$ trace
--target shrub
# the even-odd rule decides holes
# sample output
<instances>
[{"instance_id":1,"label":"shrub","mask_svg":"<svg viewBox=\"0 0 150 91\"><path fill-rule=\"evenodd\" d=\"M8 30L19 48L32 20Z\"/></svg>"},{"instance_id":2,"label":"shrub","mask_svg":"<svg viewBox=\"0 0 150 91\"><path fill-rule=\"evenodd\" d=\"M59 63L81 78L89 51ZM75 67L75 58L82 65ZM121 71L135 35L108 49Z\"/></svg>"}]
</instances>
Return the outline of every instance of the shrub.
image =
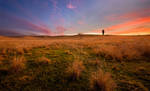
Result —
<instances>
[{"instance_id":1,"label":"shrub","mask_svg":"<svg viewBox=\"0 0 150 91\"><path fill-rule=\"evenodd\" d=\"M4 48L2 49L1 49L0 53L3 55L7 54L6 49Z\"/></svg>"},{"instance_id":2,"label":"shrub","mask_svg":"<svg viewBox=\"0 0 150 91\"><path fill-rule=\"evenodd\" d=\"M94 72L91 77L90 80L90 86L92 90L97 91L113 91L116 85L115 84L111 77L110 73L104 73L100 68L98 72Z\"/></svg>"},{"instance_id":3,"label":"shrub","mask_svg":"<svg viewBox=\"0 0 150 91\"><path fill-rule=\"evenodd\" d=\"M0 76L4 76L8 75L8 69L6 68L0 68Z\"/></svg>"},{"instance_id":4,"label":"shrub","mask_svg":"<svg viewBox=\"0 0 150 91\"><path fill-rule=\"evenodd\" d=\"M101 65L101 61L97 59L96 60L88 61L89 64L95 66L100 66Z\"/></svg>"},{"instance_id":5,"label":"shrub","mask_svg":"<svg viewBox=\"0 0 150 91\"><path fill-rule=\"evenodd\" d=\"M17 72L23 71L21 70L25 69L25 63L26 61L24 57L22 56L18 57L15 57L11 62L11 67L10 68L11 72L15 73L14 72L16 73Z\"/></svg>"},{"instance_id":6,"label":"shrub","mask_svg":"<svg viewBox=\"0 0 150 91\"><path fill-rule=\"evenodd\" d=\"M150 48L149 50L150 45L149 45L145 43L146 44L137 44L137 46L135 46L135 50L137 50L141 55L142 56L146 57L150 57Z\"/></svg>"},{"instance_id":7,"label":"shrub","mask_svg":"<svg viewBox=\"0 0 150 91\"><path fill-rule=\"evenodd\" d=\"M85 69L85 68L82 61L74 61L72 65L69 66L67 72L68 72L70 77L72 80L76 80L80 78L81 76L82 71Z\"/></svg>"},{"instance_id":8,"label":"shrub","mask_svg":"<svg viewBox=\"0 0 150 91\"><path fill-rule=\"evenodd\" d=\"M22 50L25 52L23 53L27 53L33 48L29 47L24 47Z\"/></svg>"},{"instance_id":9,"label":"shrub","mask_svg":"<svg viewBox=\"0 0 150 91\"><path fill-rule=\"evenodd\" d=\"M103 44L103 46L96 48L93 49L94 54L96 54L98 56L104 57L105 59L112 60L122 60L123 58L122 51L120 50L118 50L118 48L114 46L109 46L105 45L105 47Z\"/></svg>"},{"instance_id":10,"label":"shrub","mask_svg":"<svg viewBox=\"0 0 150 91\"><path fill-rule=\"evenodd\" d=\"M98 56L104 57L105 59L110 60L114 60L122 62L123 61L129 61L138 59L142 56L140 56L140 53L137 49L133 48L137 45L133 45L125 44L123 45L119 44L117 45L113 46L115 45L104 45L100 47L96 48L93 49L94 54L96 54Z\"/></svg>"},{"instance_id":11,"label":"shrub","mask_svg":"<svg viewBox=\"0 0 150 91\"><path fill-rule=\"evenodd\" d=\"M43 57L40 58L36 61L43 64L50 64L51 62L51 60L43 56Z\"/></svg>"},{"instance_id":12,"label":"shrub","mask_svg":"<svg viewBox=\"0 0 150 91\"><path fill-rule=\"evenodd\" d=\"M18 79L21 81L29 81L33 79L31 76L25 75L21 77Z\"/></svg>"},{"instance_id":13,"label":"shrub","mask_svg":"<svg viewBox=\"0 0 150 91\"><path fill-rule=\"evenodd\" d=\"M16 48L16 52L18 56L19 53L19 55L23 55L24 54L24 50L21 48Z\"/></svg>"},{"instance_id":14,"label":"shrub","mask_svg":"<svg viewBox=\"0 0 150 91\"><path fill-rule=\"evenodd\" d=\"M1 56L0 57L0 64L4 63L2 61L5 59Z\"/></svg>"}]
</instances>

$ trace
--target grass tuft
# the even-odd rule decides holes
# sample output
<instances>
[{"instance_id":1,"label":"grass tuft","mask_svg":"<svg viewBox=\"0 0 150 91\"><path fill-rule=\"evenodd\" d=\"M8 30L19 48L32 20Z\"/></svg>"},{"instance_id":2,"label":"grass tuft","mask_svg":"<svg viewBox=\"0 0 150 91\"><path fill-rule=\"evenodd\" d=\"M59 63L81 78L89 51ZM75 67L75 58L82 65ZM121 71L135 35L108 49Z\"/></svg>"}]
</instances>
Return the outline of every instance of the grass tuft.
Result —
<instances>
[{"instance_id":1,"label":"grass tuft","mask_svg":"<svg viewBox=\"0 0 150 91\"><path fill-rule=\"evenodd\" d=\"M113 91L116 85L115 84L111 77L110 73L105 73L101 70L103 69L101 69L100 68L98 72L94 72L91 77L90 80L90 86L92 90L97 91Z\"/></svg>"},{"instance_id":2,"label":"grass tuft","mask_svg":"<svg viewBox=\"0 0 150 91\"><path fill-rule=\"evenodd\" d=\"M36 61L43 64L50 64L51 62L51 60L43 56L44 57L41 57Z\"/></svg>"},{"instance_id":3,"label":"grass tuft","mask_svg":"<svg viewBox=\"0 0 150 91\"><path fill-rule=\"evenodd\" d=\"M15 57L11 62L11 67L10 68L11 72L16 73L22 71L24 68L25 70L25 64L26 60L25 60L24 56L19 56L21 57Z\"/></svg>"},{"instance_id":4,"label":"grass tuft","mask_svg":"<svg viewBox=\"0 0 150 91\"><path fill-rule=\"evenodd\" d=\"M0 64L4 63L2 61L5 59L1 56L0 57Z\"/></svg>"},{"instance_id":5,"label":"grass tuft","mask_svg":"<svg viewBox=\"0 0 150 91\"><path fill-rule=\"evenodd\" d=\"M73 64L68 67L67 72L68 72L70 77L72 80L76 80L80 78L81 76L81 74L85 68L82 61L74 61Z\"/></svg>"}]
</instances>

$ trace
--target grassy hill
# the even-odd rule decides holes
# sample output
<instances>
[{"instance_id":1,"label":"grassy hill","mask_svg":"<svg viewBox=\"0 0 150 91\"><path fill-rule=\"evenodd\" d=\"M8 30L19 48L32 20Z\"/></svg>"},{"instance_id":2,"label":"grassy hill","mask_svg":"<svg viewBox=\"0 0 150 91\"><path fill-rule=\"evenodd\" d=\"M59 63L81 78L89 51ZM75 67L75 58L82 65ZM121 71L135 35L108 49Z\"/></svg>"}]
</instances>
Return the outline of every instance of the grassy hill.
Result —
<instances>
[{"instance_id":1,"label":"grassy hill","mask_svg":"<svg viewBox=\"0 0 150 91\"><path fill-rule=\"evenodd\" d=\"M87 36L83 35L81 36L74 36L66 37L68 36L54 37L9 37L0 37L0 91L10 91L14 90L19 91L17 90L30 91L146 91L150 90L150 36Z\"/></svg>"}]
</instances>

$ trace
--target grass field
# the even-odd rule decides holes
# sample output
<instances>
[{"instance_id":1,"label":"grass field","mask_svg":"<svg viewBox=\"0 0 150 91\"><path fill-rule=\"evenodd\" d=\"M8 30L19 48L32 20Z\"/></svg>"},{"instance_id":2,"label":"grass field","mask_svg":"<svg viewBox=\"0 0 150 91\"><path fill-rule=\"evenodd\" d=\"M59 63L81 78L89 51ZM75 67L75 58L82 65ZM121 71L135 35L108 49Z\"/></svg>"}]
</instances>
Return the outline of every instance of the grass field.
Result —
<instances>
[{"instance_id":1,"label":"grass field","mask_svg":"<svg viewBox=\"0 0 150 91\"><path fill-rule=\"evenodd\" d=\"M61 91L150 91L150 36L83 36L61 37L2 37L1 35L0 40L0 91Z\"/></svg>"}]
</instances>

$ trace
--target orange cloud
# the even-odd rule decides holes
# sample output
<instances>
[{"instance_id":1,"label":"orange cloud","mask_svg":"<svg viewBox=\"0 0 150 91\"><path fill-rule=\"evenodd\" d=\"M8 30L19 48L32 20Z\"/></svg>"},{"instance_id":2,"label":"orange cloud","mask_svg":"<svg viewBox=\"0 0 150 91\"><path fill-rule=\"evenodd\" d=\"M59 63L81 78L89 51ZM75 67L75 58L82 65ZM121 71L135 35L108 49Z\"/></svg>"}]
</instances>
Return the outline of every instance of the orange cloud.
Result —
<instances>
[{"instance_id":1,"label":"orange cloud","mask_svg":"<svg viewBox=\"0 0 150 91\"><path fill-rule=\"evenodd\" d=\"M139 27L135 28L122 31L114 32L112 33L115 34L150 34L150 27Z\"/></svg>"},{"instance_id":2,"label":"orange cloud","mask_svg":"<svg viewBox=\"0 0 150 91\"><path fill-rule=\"evenodd\" d=\"M79 25L84 25L85 24L84 21L80 20L77 22Z\"/></svg>"},{"instance_id":3,"label":"orange cloud","mask_svg":"<svg viewBox=\"0 0 150 91\"><path fill-rule=\"evenodd\" d=\"M107 20L112 21L122 20L126 20L125 22L118 24L108 27L107 26L108 33L113 34L122 34L127 32L127 29L132 32L135 32L133 31L137 32L141 31L141 32L146 30L146 31L149 29L142 27L144 28L136 28L134 27L144 26L149 23L150 23L150 16L147 15L150 13L150 9L144 9L142 10L137 11L133 12L130 12L122 15L120 14L116 15L116 14L109 16L106 17Z\"/></svg>"},{"instance_id":4,"label":"orange cloud","mask_svg":"<svg viewBox=\"0 0 150 91\"><path fill-rule=\"evenodd\" d=\"M132 33L132 31L135 35L137 31L139 34L140 32L143 33L147 33L148 34L149 33L150 35L150 28L146 28L145 26L150 23L150 16L147 17L137 18L133 20L129 21L127 21L121 24L117 24L109 27L105 29L107 34L123 34ZM91 33L101 33L101 30L103 29L97 29L89 31ZM144 27L139 27L142 26Z\"/></svg>"},{"instance_id":5,"label":"orange cloud","mask_svg":"<svg viewBox=\"0 0 150 91\"><path fill-rule=\"evenodd\" d=\"M100 29L96 29L98 30L93 30L90 32L95 33L100 33L101 32Z\"/></svg>"},{"instance_id":6,"label":"orange cloud","mask_svg":"<svg viewBox=\"0 0 150 91\"><path fill-rule=\"evenodd\" d=\"M145 17L141 18L138 18L134 20L125 22L121 24L113 25L115 26L108 27L108 30L113 31L114 30L118 30L118 29L131 27L137 25L141 25L147 23L149 23L150 21L150 17Z\"/></svg>"},{"instance_id":7,"label":"orange cloud","mask_svg":"<svg viewBox=\"0 0 150 91\"><path fill-rule=\"evenodd\" d=\"M63 26L57 26L56 29L56 34L60 35L64 35L64 33L67 29Z\"/></svg>"},{"instance_id":8,"label":"orange cloud","mask_svg":"<svg viewBox=\"0 0 150 91\"><path fill-rule=\"evenodd\" d=\"M121 20L128 19L132 19L144 16L149 14L150 13L150 9L142 9L144 10L133 11L135 12L130 12L123 14L115 14L108 16L104 17L108 20L111 21ZM140 11L140 12L139 13L139 11Z\"/></svg>"}]
</instances>

